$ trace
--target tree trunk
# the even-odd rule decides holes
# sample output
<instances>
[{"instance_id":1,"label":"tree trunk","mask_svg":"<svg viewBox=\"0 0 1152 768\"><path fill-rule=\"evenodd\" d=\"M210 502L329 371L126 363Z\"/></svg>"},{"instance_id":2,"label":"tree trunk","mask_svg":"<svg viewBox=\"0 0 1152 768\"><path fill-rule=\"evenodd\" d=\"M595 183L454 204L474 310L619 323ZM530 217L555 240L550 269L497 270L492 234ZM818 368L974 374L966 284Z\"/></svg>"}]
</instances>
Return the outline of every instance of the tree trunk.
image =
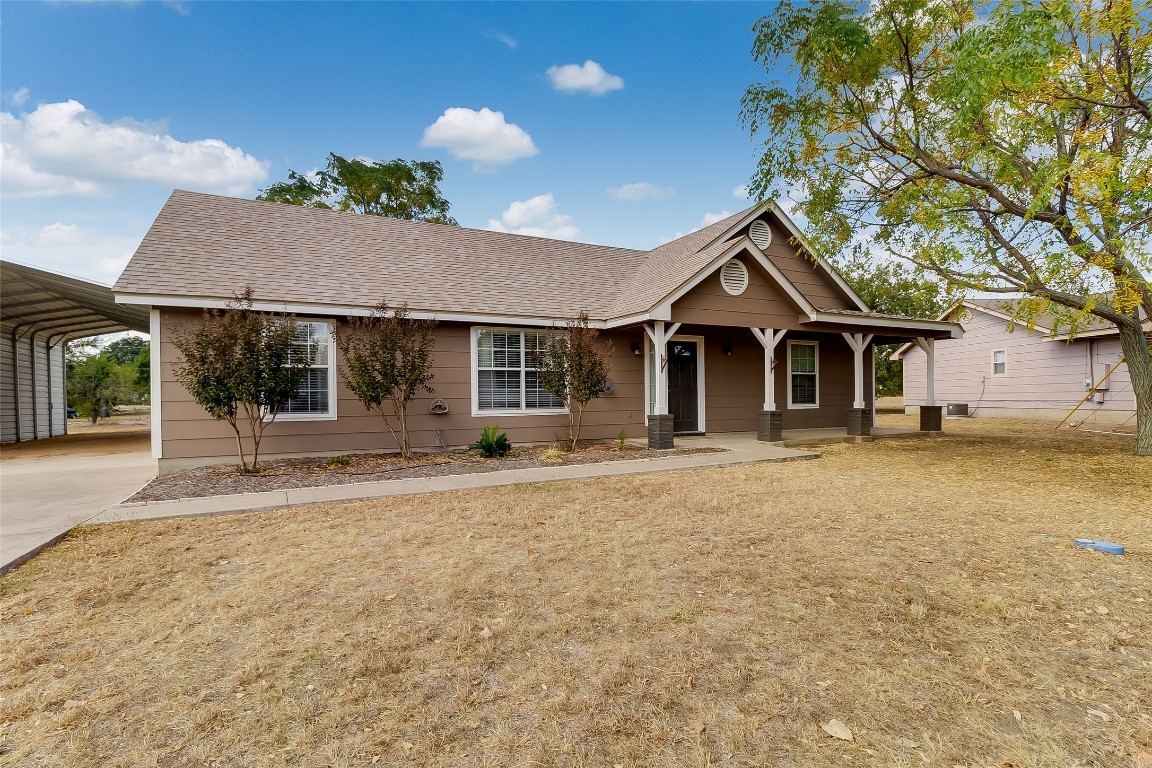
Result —
<instances>
[{"instance_id":1,"label":"tree trunk","mask_svg":"<svg viewBox=\"0 0 1152 768\"><path fill-rule=\"evenodd\" d=\"M248 468L242 444L242 436L235 418L227 420L233 430L236 437L236 441L241 474L248 474Z\"/></svg>"},{"instance_id":2,"label":"tree trunk","mask_svg":"<svg viewBox=\"0 0 1152 768\"><path fill-rule=\"evenodd\" d=\"M571 427L571 417L570 420L570 427L571 446L572 453L577 450L582 424L582 418L584 410L584 404L578 404L579 406L576 414L574 431Z\"/></svg>"},{"instance_id":3,"label":"tree trunk","mask_svg":"<svg viewBox=\"0 0 1152 768\"><path fill-rule=\"evenodd\" d=\"M406 409L404 404L394 401L393 405L399 425L401 454L405 460L411 460L411 451L409 437L406 425Z\"/></svg>"},{"instance_id":4,"label":"tree trunk","mask_svg":"<svg viewBox=\"0 0 1152 768\"><path fill-rule=\"evenodd\" d=\"M1137 326L1120 328L1120 341L1131 380L1136 403L1137 435L1136 455L1152 456L1152 352L1141 327Z\"/></svg>"}]
</instances>

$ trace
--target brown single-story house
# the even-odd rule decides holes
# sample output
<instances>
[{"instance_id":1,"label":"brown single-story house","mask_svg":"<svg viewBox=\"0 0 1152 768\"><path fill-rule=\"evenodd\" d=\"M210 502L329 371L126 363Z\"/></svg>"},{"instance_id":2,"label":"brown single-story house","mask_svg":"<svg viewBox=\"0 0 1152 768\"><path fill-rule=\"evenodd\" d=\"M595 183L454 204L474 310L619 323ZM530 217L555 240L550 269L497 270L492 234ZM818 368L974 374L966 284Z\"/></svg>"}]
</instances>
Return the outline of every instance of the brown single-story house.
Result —
<instances>
[{"instance_id":1,"label":"brown single-story house","mask_svg":"<svg viewBox=\"0 0 1152 768\"><path fill-rule=\"evenodd\" d=\"M235 446L229 428L207 416L172 376L179 356L169 338L175 325L197 321L204 307L224 307L246 286L253 287L256 309L293 312L301 326L327 349L299 394L265 433L264 455L322 455L396 448L380 417L367 412L341 382L336 345L330 339L348 316L368 314L381 300L437 320L433 394L412 403L409 421L413 447L466 446L488 425L496 425L516 443L553 442L566 432L567 412L537 382L529 354L543 332L584 312L612 345L612 390L588 406L583 436L589 439L648 436L650 445L671 448L674 434L758 431L761 440L778 441L782 430L844 426L852 435L867 435L871 427L873 344L960 337L961 328L950 322L874 314L831 267L808 247L796 227L776 204L762 203L648 252L177 191L173 192L113 289L119 302L149 306L153 370L153 450L162 470L229 459ZM928 415L927 428L939 429L939 409Z\"/></svg>"}]
</instances>

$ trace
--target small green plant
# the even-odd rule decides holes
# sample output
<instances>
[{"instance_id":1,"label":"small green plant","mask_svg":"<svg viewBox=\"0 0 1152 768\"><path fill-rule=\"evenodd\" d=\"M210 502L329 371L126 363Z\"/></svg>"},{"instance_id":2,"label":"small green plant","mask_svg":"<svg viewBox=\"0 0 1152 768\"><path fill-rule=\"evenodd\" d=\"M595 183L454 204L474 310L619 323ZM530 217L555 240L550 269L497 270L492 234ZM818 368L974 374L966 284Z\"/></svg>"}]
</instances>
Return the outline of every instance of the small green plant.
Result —
<instances>
[{"instance_id":1,"label":"small green plant","mask_svg":"<svg viewBox=\"0 0 1152 768\"><path fill-rule=\"evenodd\" d=\"M324 462L328 467L345 467L351 465L353 460L349 455L338 455L326 458Z\"/></svg>"},{"instance_id":2,"label":"small green plant","mask_svg":"<svg viewBox=\"0 0 1152 768\"><path fill-rule=\"evenodd\" d=\"M626 448L626 444L628 437L626 429L622 427L616 436L617 440L617 450L622 451Z\"/></svg>"},{"instance_id":3,"label":"small green plant","mask_svg":"<svg viewBox=\"0 0 1152 768\"><path fill-rule=\"evenodd\" d=\"M504 457L511 449L511 444L506 434L498 431L498 426L483 427L480 439L467 447L478 450L487 458Z\"/></svg>"},{"instance_id":4,"label":"small green plant","mask_svg":"<svg viewBox=\"0 0 1152 768\"><path fill-rule=\"evenodd\" d=\"M563 462L562 451L555 447L552 447L542 452L538 459L541 464L555 465Z\"/></svg>"}]
</instances>

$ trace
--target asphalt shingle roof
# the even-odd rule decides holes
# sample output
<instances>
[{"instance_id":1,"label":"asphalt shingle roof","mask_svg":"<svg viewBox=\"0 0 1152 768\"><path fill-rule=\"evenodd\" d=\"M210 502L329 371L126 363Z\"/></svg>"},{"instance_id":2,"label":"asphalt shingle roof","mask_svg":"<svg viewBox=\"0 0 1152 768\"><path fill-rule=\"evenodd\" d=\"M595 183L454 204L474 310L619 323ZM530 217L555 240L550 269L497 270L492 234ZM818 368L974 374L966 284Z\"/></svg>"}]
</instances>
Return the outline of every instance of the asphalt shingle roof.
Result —
<instances>
[{"instance_id":1,"label":"asphalt shingle roof","mask_svg":"<svg viewBox=\"0 0 1152 768\"><path fill-rule=\"evenodd\" d=\"M650 251L643 251L225 197L178 190L172 194L114 287L115 293L229 299L249 284L258 300L368 308L384 299L392 306L407 304L410 310L543 317L570 317L586 310L593 319L606 319L648 310L716 256L725 244L703 247L735 224L747 210Z\"/></svg>"}]
</instances>

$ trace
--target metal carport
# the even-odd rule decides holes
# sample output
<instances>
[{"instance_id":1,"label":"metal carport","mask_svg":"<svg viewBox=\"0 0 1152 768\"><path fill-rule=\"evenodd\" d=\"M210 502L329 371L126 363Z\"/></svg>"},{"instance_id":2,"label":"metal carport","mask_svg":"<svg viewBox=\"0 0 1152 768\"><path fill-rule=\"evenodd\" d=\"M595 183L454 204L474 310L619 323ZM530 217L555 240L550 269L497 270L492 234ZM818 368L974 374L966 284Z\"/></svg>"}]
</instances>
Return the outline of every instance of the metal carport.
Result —
<instances>
[{"instance_id":1,"label":"metal carport","mask_svg":"<svg viewBox=\"0 0 1152 768\"><path fill-rule=\"evenodd\" d=\"M66 433L65 343L69 341L96 335L131 330L146 333L150 330L148 307L116 304L111 287L6 261L0 261L0 442L5 443L57 436Z\"/></svg>"}]
</instances>

